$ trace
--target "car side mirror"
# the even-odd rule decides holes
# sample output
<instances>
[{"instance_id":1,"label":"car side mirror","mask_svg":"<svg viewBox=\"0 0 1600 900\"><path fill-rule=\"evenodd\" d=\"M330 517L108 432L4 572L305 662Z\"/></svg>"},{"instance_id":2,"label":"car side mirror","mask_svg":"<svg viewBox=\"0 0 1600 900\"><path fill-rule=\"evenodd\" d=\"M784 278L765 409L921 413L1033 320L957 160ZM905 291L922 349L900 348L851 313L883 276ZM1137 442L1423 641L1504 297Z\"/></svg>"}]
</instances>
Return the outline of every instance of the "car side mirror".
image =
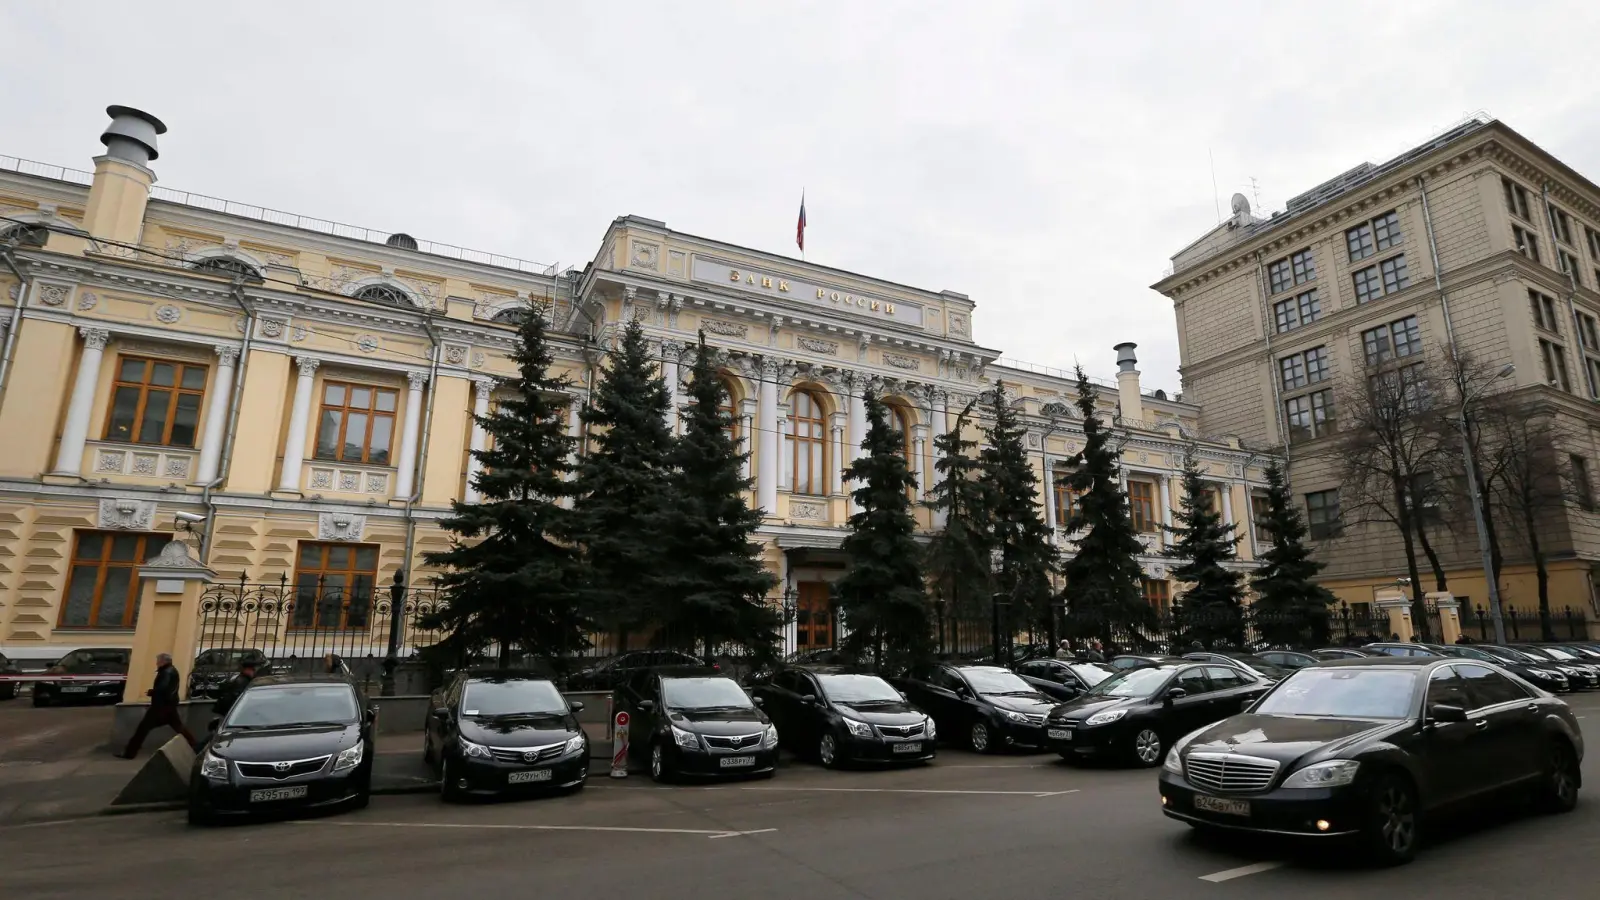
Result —
<instances>
[{"instance_id":1,"label":"car side mirror","mask_svg":"<svg viewBox=\"0 0 1600 900\"><path fill-rule=\"evenodd\" d=\"M645 699L638 702L638 707L641 711L648 712L653 710L656 704L653 700Z\"/></svg>"},{"instance_id":2,"label":"car side mirror","mask_svg":"<svg viewBox=\"0 0 1600 900\"><path fill-rule=\"evenodd\" d=\"M583 701L574 700L569 702L569 709L574 713L581 712L585 707Z\"/></svg>"},{"instance_id":3,"label":"car side mirror","mask_svg":"<svg viewBox=\"0 0 1600 900\"><path fill-rule=\"evenodd\" d=\"M441 723L445 723L449 721L450 715L449 709L445 707L439 707L432 710L432 715L435 720Z\"/></svg>"},{"instance_id":4,"label":"car side mirror","mask_svg":"<svg viewBox=\"0 0 1600 900\"><path fill-rule=\"evenodd\" d=\"M801 701L806 704L816 704L818 697L814 694L806 694L801 697Z\"/></svg>"},{"instance_id":5,"label":"car side mirror","mask_svg":"<svg viewBox=\"0 0 1600 900\"><path fill-rule=\"evenodd\" d=\"M1170 702L1188 696L1187 690L1181 687L1174 687L1169 689L1165 694L1166 701Z\"/></svg>"},{"instance_id":6,"label":"car side mirror","mask_svg":"<svg viewBox=\"0 0 1600 900\"><path fill-rule=\"evenodd\" d=\"M1468 720L1466 709L1459 706L1448 704L1434 704L1429 709L1429 718L1438 723L1445 723L1464 722Z\"/></svg>"},{"instance_id":7,"label":"car side mirror","mask_svg":"<svg viewBox=\"0 0 1600 900\"><path fill-rule=\"evenodd\" d=\"M764 698L760 696L753 696L752 700L755 705L759 707L764 705Z\"/></svg>"}]
</instances>

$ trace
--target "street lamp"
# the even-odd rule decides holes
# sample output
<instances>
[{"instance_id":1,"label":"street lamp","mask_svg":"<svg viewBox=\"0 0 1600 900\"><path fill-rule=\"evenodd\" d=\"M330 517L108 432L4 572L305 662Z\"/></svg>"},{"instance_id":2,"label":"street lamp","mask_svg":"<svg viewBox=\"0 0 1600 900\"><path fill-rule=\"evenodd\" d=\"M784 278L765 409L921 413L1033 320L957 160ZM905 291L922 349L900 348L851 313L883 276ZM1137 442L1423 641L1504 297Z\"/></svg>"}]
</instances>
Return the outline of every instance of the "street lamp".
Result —
<instances>
[{"instance_id":1,"label":"street lamp","mask_svg":"<svg viewBox=\"0 0 1600 900\"><path fill-rule=\"evenodd\" d=\"M995 584L991 600L992 606L992 644L995 664L1003 666L1007 662L1002 655L1002 633L1001 612L1003 588L1001 578L1004 569L1005 559L1003 548L997 545L991 549L990 558L991 573L994 578Z\"/></svg>"},{"instance_id":2,"label":"street lamp","mask_svg":"<svg viewBox=\"0 0 1600 900\"><path fill-rule=\"evenodd\" d=\"M1485 382L1464 395L1459 413L1459 426L1462 434L1464 455L1470 500L1474 514L1480 554L1488 588L1489 606L1496 644L1505 644L1504 625L1500 599L1486 523L1483 513L1473 449L1470 438L1470 428L1468 413L1470 403L1489 384ZM1495 376L1496 380L1510 376L1515 370L1514 364L1507 364Z\"/></svg>"}]
</instances>

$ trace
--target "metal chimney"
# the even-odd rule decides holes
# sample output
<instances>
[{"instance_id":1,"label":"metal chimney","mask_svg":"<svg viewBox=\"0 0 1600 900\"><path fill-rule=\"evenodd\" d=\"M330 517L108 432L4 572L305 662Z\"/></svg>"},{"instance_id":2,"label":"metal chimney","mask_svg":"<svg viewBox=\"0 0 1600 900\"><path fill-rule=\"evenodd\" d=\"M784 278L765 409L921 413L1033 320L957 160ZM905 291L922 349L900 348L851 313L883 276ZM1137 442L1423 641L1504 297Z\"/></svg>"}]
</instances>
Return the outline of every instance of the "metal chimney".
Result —
<instances>
[{"instance_id":1,"label":"metal chimney","mask_svg":"<svg viewBox=\"0 0 1600 900\"><path fill-rule=\"evenodd\" d=\"M1135 372L1137 361L1135 351L1137 344L1132 342L1123 342L1113 347L1117 354L1117 361L1120 372Z\"/></svg>"},{"instance_id":2,"label":"metal chimney","mask_svg":"<svg viewBox=\"0 0 1600 900\"><path fill-rule=\"evenodd\" d=\"M105 110L112 120L100 138L107 148L107 156L145 167L158 156L157 136L167 131L166 125L154 116L140 110L120 105L112 105Z\"/></svg>"}]
</instances>

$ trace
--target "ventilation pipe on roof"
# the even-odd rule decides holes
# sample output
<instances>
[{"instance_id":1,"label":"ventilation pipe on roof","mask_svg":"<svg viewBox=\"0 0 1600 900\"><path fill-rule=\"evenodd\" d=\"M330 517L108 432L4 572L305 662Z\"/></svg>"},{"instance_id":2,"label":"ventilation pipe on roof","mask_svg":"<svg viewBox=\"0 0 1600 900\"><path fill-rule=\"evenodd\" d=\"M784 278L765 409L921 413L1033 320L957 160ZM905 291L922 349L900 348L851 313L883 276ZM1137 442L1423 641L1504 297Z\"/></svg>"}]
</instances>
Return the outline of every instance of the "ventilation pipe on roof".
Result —
<instances>
[{"instance_id":1,"label":"ventilation pipe on roof","mask_svg":"<svg viewBox=\"0 0 1600 900\"><path fill-rule=\"evenodd\" d=\"M105 154L95 158L95 168L85 212L84 227L93 238L130 244L138 242L151 187L156 179L148 164L158 158L157 136L166 132L166 126L154 116L133 108L113 105L106 109L112 120L100 137L107 149Z\"/></svg>"},{"instance_id":2,"label":"ventilation pipe on roof","mask_svg":"<svg viewBox=\"0 0 1600 900\"><path fill-rule=\"evenodd\" d=\"M1119 395L1120 415L1122 419L1141 423L1144 418L1140 385L1140 373L1136 367L1137 362L1135 351L1137 345L1131 341L1116 345L1118 368L1117 378Z\"/></svg>"}]
</instances>

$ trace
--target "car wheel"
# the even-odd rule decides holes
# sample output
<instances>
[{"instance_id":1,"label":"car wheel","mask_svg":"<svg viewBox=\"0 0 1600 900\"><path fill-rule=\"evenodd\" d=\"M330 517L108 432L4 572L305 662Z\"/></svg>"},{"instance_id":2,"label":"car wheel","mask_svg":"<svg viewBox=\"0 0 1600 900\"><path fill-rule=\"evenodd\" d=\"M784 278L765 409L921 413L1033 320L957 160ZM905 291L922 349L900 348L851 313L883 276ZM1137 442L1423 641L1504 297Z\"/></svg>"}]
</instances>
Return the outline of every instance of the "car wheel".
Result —
<instances>
[{"instance_id":1,"label":"car wheel","mask_svg":"<svg viewBox=\"0 0 1600 900\"><path fill-rule=\"evenodd\" d=\"M37 708L49 706L49 700L39 688L35 687L32 696L32 705Z\"/></svg>"},{"instance_id":2,"label":"car wheel","mask_svg":"<svg viewBox=\"0 0 1600 900\"><path fill-rule=\"evenodd\" d=\"M662 744L656 743L651 746L650 765L650 774L653 781L664 784L671 782L673 774L667 761L665 749Z\"/></svg>"},{"instance_id":3,"label":"car wheel","mask_svg":"<svg viewBox=\"0 0 1600 900\"><path fill-rule=\"evenodd\" d=\"M204 795L204 788L198 785L190 788L187 804L187 823L192 826L208 826L213 824L215 820L214 814Z\"/></svg>"},{"instance_id":4,"label":"car wheel","mask_svg":"<svg viewBox=\"0 0 1600 900\"><path fill-rule=\"evenodd\" d=\"M988 753L992 751L993 737L991 729L987 722L979 721L973 724L969 736L971 748L978 753Z\"/></svg>"},{"instance_id":5,"label":"car wheel","mask_svg":"<svg viewBox=\"0 0 1600 900\"><path fill-rule=\"evenodd\" d=\"M1538 804L1542 811L1552 813L1566 813L1574 809L1577 803L1580 780L1580 774L1575 755L1565 740L1555 739L1550 741L1546 752L1545 769L1539 793Z\"/></svg>"},{"instance_id":6,"label":"car wheel","mask_svg":"<svg viewBox=\"0 0 1600 900\"><path fill-rule=\"evenodd\" d=\"M449 766L449 761L446 757L441 759L439 769L440 791L442 801L449 803L459 802L463 795L459 787L454 784Z\"/></svg>"},{"instance_id":7,"label":"car wheel","mask_svg":"<svg viewBox=\"0 0 1600 900\"><path fill-rule=\"evenodd\" d=\"M1134 734L1130 748L1132 760L1140 767L1152 767L1158 765L1162 762L1162 753L1164 748L1160 735L1152 728L1143 728Z\"/></svg>"},{"instance_id":8,"label":"car wheel","mask_svg":"<svg viewBox=\"0 0 1600 900\"><path fill-rule=\"evenodd\" d=\"M825 733L820 739L818 747L818 761L826 768L836 768L840 762L838 755L838 742L832 733Z\"/></svg>"},{"instance_id":9,"label":"car wheel","mask_svg":"<svg viewBox=\"0 0 1600 900\"><path fill-rule=\"evenodd\" d=\"M1370 787L1364 837L1377 862L1382 865L1397 865L1411 861L1416 855L1420 837L1420 818L1415 789L1408 780L1397 775L1389 774L1376 779Z\"/></svg>"}]
</instances>

